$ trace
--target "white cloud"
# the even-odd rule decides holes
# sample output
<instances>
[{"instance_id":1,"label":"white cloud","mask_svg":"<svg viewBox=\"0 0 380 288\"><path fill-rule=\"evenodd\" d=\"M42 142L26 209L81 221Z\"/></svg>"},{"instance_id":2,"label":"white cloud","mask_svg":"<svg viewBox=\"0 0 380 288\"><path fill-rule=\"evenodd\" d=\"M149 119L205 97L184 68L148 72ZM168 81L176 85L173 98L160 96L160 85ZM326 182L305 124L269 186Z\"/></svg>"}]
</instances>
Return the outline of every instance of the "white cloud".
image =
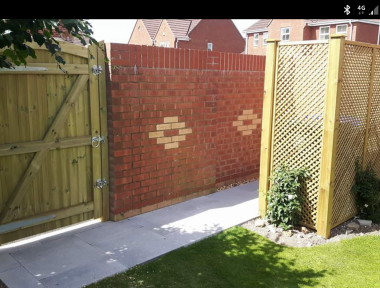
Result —
<instances>
[{"instance_id":1,"label":"white cloud","mask_svg":"<svg viewBox=\"0 0 380 288\"><path fill-rule=\"evenodd\" d=\"M88 21L93 25L94 37L96 39L99 41L104 40L105 42L122 43L128 43L131 34L135 25L136 19L91 19ZM240 32L248 27L259 19L232 19Z\"/></svg>"}]
</instances>

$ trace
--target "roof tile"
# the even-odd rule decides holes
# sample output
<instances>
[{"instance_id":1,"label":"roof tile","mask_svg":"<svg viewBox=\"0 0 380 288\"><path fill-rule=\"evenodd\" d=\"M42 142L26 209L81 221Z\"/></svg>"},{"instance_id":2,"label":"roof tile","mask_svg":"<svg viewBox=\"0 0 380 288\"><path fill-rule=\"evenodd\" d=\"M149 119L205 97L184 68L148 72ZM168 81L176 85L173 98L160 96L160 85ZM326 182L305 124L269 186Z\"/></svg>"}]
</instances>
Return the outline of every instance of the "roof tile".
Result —
<instances>
[{"instance_id":1,"label":"roof tile","mask_svg":"<svg viewBox=\"0 0 380 288\"><path fill-rule=\"evenodd\" d=\"M259 19L258 21L243 31L249 31L262 30L268 27L271 22L274 19Z\"/></svg>"},{"instance_id":2,"label":"roof tile","mask_svg":"<svg viewBox=\"0 0 380 288\"><path fill-rule=\"evenodd\" d=\"M152 40L154 39L158 31L160 26L163 19L141 19L144 25L147 30L149 35Z\"/></svg>"}]
</instances>

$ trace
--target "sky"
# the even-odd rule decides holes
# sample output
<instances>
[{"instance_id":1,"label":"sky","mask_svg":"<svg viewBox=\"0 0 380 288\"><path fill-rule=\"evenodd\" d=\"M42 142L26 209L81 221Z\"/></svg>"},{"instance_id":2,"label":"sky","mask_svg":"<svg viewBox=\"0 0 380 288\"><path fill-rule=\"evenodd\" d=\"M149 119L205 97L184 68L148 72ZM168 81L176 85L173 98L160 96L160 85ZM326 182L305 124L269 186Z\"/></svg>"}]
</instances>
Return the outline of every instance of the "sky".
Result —
<instances>
[{"instance_id":1,"label":"sky","mask_svg":"<svg viewBox=\"0 0 380 288\"><path fill-rule=\"evenodd\" d=\"M90 23L93 25L94 37L96 39L99 41L104 40L105 42L122 43L128 43L128 42L136 21L136 19L121 19L117 20L113 19L90 19ZM232 19L235 24L240 32L248 27L259 19Z\"/></svg>"}]
</instances>

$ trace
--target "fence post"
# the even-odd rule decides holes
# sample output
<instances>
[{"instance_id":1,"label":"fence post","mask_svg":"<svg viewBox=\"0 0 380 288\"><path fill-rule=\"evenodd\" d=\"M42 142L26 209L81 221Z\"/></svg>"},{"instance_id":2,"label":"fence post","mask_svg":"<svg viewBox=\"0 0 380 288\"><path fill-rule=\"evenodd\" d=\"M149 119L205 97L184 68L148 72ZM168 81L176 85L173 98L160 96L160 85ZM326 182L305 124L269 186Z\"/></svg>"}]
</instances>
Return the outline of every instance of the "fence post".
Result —
<instances>
[{"instance_id":1,"label":"fence post","mask_svg":"<svg viewBox=\"0 0 380 288\"><path fill-rule=\"evenodd\" d=\"M366 126L366 130L364 143L364 147L362 163L362 167L365 168L366 166L366 161L368 145L368 141L370 129L371 111L372 106L373 90L374 79L375 69L375 61L376 55L375 56L376 51L375 48L372 48L372 65L370 82L370 86L368 102L368 108Z\"/></svg>"},{"instance_id":2,"label":"fence post","mask_svg":"<svg viewBox=\"0 0 380 288\"><path fill-rule=\"evenodd\" d=\"M317 234L325 238L329 238L331 230L331 222L333 199L334 185L335 175L336 151L338 134L340 106L342 86L345 39L345 35L331 35L329 43L329 50L328 65L327 80L325 100L325 111L323 127L322 153L321 168L321 175L319 189L317 223Z\"/></svg>"},{"instance_id":3,"label":"fence post","mask_svg":"<svg viewBox=\"0 0 380 288\"><path fill-rule=\"evenodd\" d=\"M271 152L272 132L273 110L274 98L276 66L278 40L268 39L267 42L267 47L265 71L264 94L263 106L262 121L261 151L260 162L259 196L259 210L261 217L265 217L267 204L265 193L268 191L269 185L269 180L271 165Z\"/></svg>"}]
</instances>

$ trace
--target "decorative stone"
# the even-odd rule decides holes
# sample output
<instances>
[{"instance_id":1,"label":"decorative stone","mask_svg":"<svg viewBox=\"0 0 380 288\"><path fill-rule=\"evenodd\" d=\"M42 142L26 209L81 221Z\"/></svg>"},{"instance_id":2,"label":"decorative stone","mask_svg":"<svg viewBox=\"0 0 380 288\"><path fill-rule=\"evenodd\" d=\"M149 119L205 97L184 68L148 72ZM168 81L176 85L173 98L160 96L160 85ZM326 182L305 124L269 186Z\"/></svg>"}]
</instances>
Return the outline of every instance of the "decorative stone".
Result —
<instances>
[{"instance_id":1,"label":"decorative stone","mask_svg":"<svg viewBox=\"0 0 380 288\"><path fill-rule=\"evenodd\" d=\"M261 219L259 219L255 221L255 226L258 227L264 227L265 225L265 221Z\"/></svg>"},{"instance_id":2,"label":"decorative stone","mask_svg":"<svg viewBox=\"0 0 380 288\"><path fill-rule=\"evenodd\" d=\"M293 234L291 230L287 230L289 231L285 231L284 234L289 237L292 237Z\"/></svg>"},{"instance_id":3,"label":"decorative stone","mask_svg":"<svg viewBox=\"0 0 380 288\"><path fill-rule=\"evenodd\" d=\"M276 229L277 234L278 233L282 233L283 232L283 228L279 228L281 227L277 228Z\"/></svg>"},{"instance_id":4,"label":"decorative stone","mask_svg":"<svg viewBox=\"0 0 380 288\"><path fill-rule=\"evenodd\" d=\"M367 226L371 227L372 225L372 220L357 219L358 223L359 221L360 226Z\"/></svg>"},{"instance_id":5,"label":"decorative stone","mask_svg":"<svg viewBox=\"0 0 380 288\"><path fill-rule=\"evenodd\" d=\"M303 234L308 234L310 232L309 229L305 228L307 227L302 227L301 230L301 232L305 233Z\"/></svg>"},{"instance_id":6,"label":"decorative stone","mask_svg":"<svg viewBox=\"0 0 380 288\"><path fill-rule=\"evenodd\" d=\"M360 225L359 224L355 222L352 222L347 224L347 228L351 229L356 230L360 228Z\"/></svg>"},{"instance_id":7,"label":"decorative stone","mask_svg":"<svg viewBox=\"0 0 380 288\"><path fill-rule=\"evenodd\" d=\"M276 228L272 225L267 226L268 228L268 232L275 233L276 233Z\"/></svg>"}]
</instances>

